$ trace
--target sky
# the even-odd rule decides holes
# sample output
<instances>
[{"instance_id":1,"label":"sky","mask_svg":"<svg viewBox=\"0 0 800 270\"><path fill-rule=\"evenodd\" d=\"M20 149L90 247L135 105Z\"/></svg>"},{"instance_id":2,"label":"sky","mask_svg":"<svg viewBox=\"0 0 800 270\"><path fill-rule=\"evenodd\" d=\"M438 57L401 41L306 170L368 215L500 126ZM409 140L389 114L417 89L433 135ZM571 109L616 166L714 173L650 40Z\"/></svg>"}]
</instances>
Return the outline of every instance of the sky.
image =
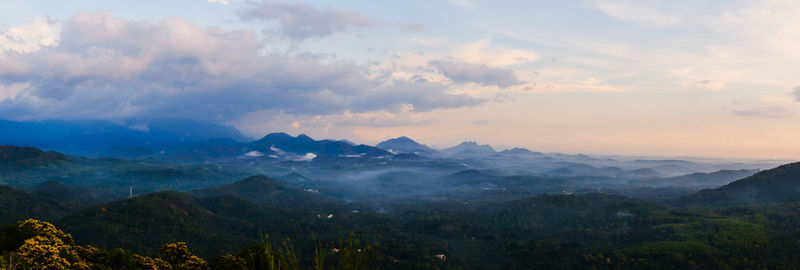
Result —
<instances>
[{"instance_id":1,"label":"sky","mask_svg":"<svg viewBox=\"0 0 800 270\"><path fill-rule=\"evenodd\" d=\"M434 147L448 147L463 141L476 141L499 148L521 147L544 152L631 155L800 159L800 30L800 1L573 0L561 1L448 0L406 1L248 1L242 0L70 1L0 0L0 115L0 119L25 121L51 119L103 119L111 121L186 118L231 125L255 139L271 132L304 133L316 138L344 139L369 144L404 135Z\"/></svg>"}]
</instances>

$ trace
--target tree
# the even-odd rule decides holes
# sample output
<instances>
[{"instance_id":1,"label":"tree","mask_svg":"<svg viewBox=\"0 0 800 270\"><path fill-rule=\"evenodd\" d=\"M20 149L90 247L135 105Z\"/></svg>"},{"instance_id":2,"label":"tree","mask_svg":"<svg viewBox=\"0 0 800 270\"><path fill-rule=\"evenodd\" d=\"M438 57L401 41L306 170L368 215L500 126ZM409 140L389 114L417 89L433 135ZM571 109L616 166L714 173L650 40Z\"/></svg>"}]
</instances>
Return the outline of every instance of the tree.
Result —
<instances>
[{"instance_id":1,"label":"tree","mask_svg":"<svg viewBox=\"0 0 800 270\"><path fill-rule=\"evenodd\" d=\"M22 261L22 264L33 269L91 269L91 263L87 262L81 258L78 251L86 251L79 247L73 246L74 241L71 236L58 229L50 223L32 219L29 219L18 225L18 230L22 235L29 236L17 250L16 253Z\"/></svg>"},{"instance_id":2,"label":"tree","mask_svg":"<svg viewBox=\"0 0 800 270\"><path fill-rule=\"evenodd\" d=\"M226 254L221 257L217 261L215 269L218 270L245 270L247 266L247 261L243 258L230 254Z\"/></svg>"},{"instance_id":3,"label":"tree","mask_svg":"<svg viewBox=\"0 0 800 270\"><path fill-rule=\"evenodd\" d=\"M161 256L164 260L172 265L175 270L206 270L210 269L208 263L204 260L196 256L189 251L186 242L177 242L164 245L160 250Z\"/></svg>"}]
</instances>

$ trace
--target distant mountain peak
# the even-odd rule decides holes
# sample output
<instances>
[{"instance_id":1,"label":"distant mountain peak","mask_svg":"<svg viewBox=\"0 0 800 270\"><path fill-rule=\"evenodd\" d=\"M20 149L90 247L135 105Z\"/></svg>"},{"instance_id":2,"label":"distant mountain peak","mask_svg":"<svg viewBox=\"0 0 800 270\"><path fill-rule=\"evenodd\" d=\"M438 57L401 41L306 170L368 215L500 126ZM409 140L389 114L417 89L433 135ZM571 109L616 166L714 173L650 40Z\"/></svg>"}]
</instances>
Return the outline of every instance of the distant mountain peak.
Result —
<instances>
[{"instance_id":1,"label":"distant mountain peak","mask_svg":"<svg viewBox=\"0 0 800 270\"><path fill-rule=\"evenodd\" d=\"M514 148L508 149L501 151L501 153L508 154L542 154L539 152L535 152L525 148L516 147Z\"/></svg>"},{"instance_id":2,"label":"distant mountain peak","mask_svg":"<svg viewBox=\"0 0 800 270\"><path fill-rule=\"evenodd\" d=\"M356 156L360 155L369 156L378 156L391 155L391 153L375 147L360 145L355 146L348 142L333 140L315 140L307 135L303 134L293 137L285 133L271 133L259 140L249 144L250 147L264 153L275 153L275 148L280 149L281 154L288 153L292 155L298 155L302 156L312 154L316 155L335 156Z\"/></svg>"},{"instance_id":3,"label":"distant mountain peak","mask_svg":"<svg viewBox=\"0 0 800 270\"><path fill-rule=\"evenodd\" d=\"M498 153L495 149L488 145L481 145L474 141L465 141L452 147L441 150L441 152L448 156L456 157L461 156L469 157L470 156L486 156Z\"/></svg>"},{"instance_id":4,"label":"distant mountain peak","mask_svg":"<svg viewBox=\"0 0 800 270\"><path fill-rule=\"evenodd\" d=\"M259 140L259 141L273 139L278 139L293 138L292 136L286 133L282 132L274 132L276 133L271 133L266 135L260 139Z\"/></svg>"},{"instance_id":5,"label":"distant mountain peak","mask_svg":"<svg viewBox=\"0 0 800 270\"><path fill-rule=\"evenodd\" d=\"M377 147L392 152L396 154L413 154L429 156L437 154L437 151L425 145L421 144L406 136L403 136L395 138L389 139L380 143L375 146Z\"/></svg>"}]
</instances>

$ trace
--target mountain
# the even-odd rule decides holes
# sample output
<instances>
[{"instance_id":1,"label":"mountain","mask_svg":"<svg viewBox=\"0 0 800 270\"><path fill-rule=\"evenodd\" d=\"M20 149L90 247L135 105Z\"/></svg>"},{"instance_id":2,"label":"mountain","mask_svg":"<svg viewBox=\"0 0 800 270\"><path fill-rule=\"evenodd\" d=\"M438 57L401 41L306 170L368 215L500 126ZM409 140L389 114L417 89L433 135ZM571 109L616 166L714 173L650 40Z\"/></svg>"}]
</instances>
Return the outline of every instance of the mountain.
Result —
<instances>
[{"instance_id":1,"label":"mountain","mask_svg":"<svg viewBox=\"0 0 800 270\"><path fill-rule=\"evenodd\" d=\"M2 145L0 148L0 168L16 170L27 168L33 168L45 166L53 166L65 161L68 159L64 154L52 151L46 152L36 148L28 147L23 147L8 145Z\"/></svg>"},{"instance_id":2,"label":"mountain","mask_svg":"<svg viewBox=\"0 0 800 270\"><path fill-rule=\"evenodd\" d=\"M200 197L213 197L227 195L233 195L255 203L273 206L315 209L330 209L339 208L337 203L324 197L313 191L307 191L285 185L275 180L262 175L256 175L241 180L231 184L199 190L192 191L191 194Z\"/></svg>"},{"instance_id":3,"label":"mountain","mask_svg":"<svg viewBox=\"0 0 800 270\"><path fill-rule=\"evenodd\" d=\"M257 206L244 200L233 197L206 199L198 199L184 193L168 191L149 194L130 199L95 206L68 216L58 222L63 228L84 243L91 243L100 247L120 247L145 252L154 252L163 244L172 242L185 241L198 248L197 254L215 254L221 251L231 251L258 241L258 225L251 220L246 220L231 216L226 209L234 208L236 211L257 217L268 217ZM209 208L219 208L214 210Z\"/></svg>"},{"instance_id":4,"label":"mountain","mask_svg":"<svg viewBox=\"0 0 800 270\"><path fill-rule=\"evenodd\" d=\"M57 225L73 235L80 244L91 244L104 248L118 247L149 254L155 253L163 244L181 241L187 242L199 256L209 257L237 251L244 247L258 244L265 233L269 235L270 239L284 239L289 236L298 243L302 237L306 237L316 232L336 231L335 227L328 228L332 220L325 218L329 212L322 212L303 209L299 204L282 206L260 205L234 195L227 195L208 197L199 197L186 193L171 191L163 191L140 196L129 199L102 204L72 213L57 221ZM254 182L263 183L261 177ZM313 248L313 242L306 245Z\"/></svg>"},{"instance_id":5,"label":"mountain","mask_svg":"<svg viewBox=\"0 0 800 270\"><path fill-rule=\"evenodd\" d=\"M75 209L74 205L49 198L10 188L10 187L0 185L0 224L9 224L30 218L34 218L51 221L65 215Z\"/></svg>"},{"instance_id":6,"label":"mountain","mask_svg":"<svg viewBox=\"0 0 800 270\"><path fill-rule=\"evenodd\" d=\"M656 171L650 168L638 168L640 169L636 169L629 171L627 171L619 175L619 177L626 178L644 179L645 178L657 178L663 176Z\"/></svg>"},{"instance_id":7,"label":"mountain","mask_svg":"<svg viewBox=\"0 0 800 270\"><path fill-rule=\"evenodd\" d=\"M33 194L43 197L45 197L63 202L69 202L81 205L90 205L97 202L97 196L90 191L55 181L49 180L34 187L29 191Z\"/></svg>"},{"instance_id":8,"label":"mountain","mask_svg":"<svg viewBox=\"0 0 800 270\"><path fill-rule=\"evenodd\" d=\"M292 172L285 175L279 177L280 180L285 183L289 183L295 185L303 185L309 183L311 180L301 174L300 174L296 172Z\"/></svg>"},{"instance_id":9,"label":"mountain","mask_svg":"<svg viewBox=\"0 0 800 270\"><path fill-rule=\"evenodd\" d=\"M490 146L488 145L480 145L473 141L469 141L467 142L463 142L458 145L448 148L439 151L446 156L453 157L463 157L486 156L498 153Z\"/></svg>"},{"instance_id":10,"label":"mountain","mask_svg":"<svg viewBox=\"0 0 800 270\"><path fill-rule=\"evenodd\" d=\"M681 198L677 204L683 206L703 206L718 207L741 206L755 206L774 205L800 201L800 162L795 163L786 164L773 169L761 171L751 176L731 183L716 189L703 190L685 197Z\"/></svg>"},{"instance_id":11,"label":"mountain","mask_svg":"<svg viewBox=\"0 0 800 270\"><path fill-rule=\"evenodd\" d=\"M365 145L358 145L354 146L347 142L330 140L323 140L317 141L304 134L293 137L285 133L273 133L267 135L261 139L248 144L253 149L265 154L278 155L282 155L287 153L297 155L307 155L309 154L331 156L389 156L393 154L382 149Z\"/></svg>"},{"instance_id":12,"label":"mountain","mask_svg":"<svg viewBox=\"0 0 800 270\"><path fill-rule=\"evenodd\" d=\"M414 154L422 156L431 156L437 154L437 151L425 145L417 143L417 142L405 136L395 138L384 141L376 145L376 147L389 151L396 154Z\"/></svg>"},{"instance_id":13,"label":"mountain","mask_svg":"<svg viewBox=\"0 0 800 270\"><path fill-rule=\"evenodd\" d=\"M158 151L165 146L171 146L180 144L198 142L211 139L224 138L240 141L249 140L241 132L230 126L185 119L155 119L153 120L129 120L125 122L116 122L97 120L64 121L60 120L30 121L25 122L17 121L0 120L0 144L6 144L26 146L55 150L71 154L90 156L114 156L118 154L133 155L147 155Z\"/></svg>"},{"instance_id":14,"label":"mountain","mask_svg":"<svg viewBox=\"0 0 800 270\"><path fill-rule=\"evenodd\" d=\"M631 184L644 185L654 187L662 187L669 186L693 188L715 188L753 175L759 171L757 170L722 170L712 173L694 173L680 176L665 178L661 178L642 180L635 180L630 182Z\"/></svg>"},{"instance_id":15,"label":"mountain","mask_svg":"<svg viewBox=\"0 0 800 270\"><path fill-rule=\"evenodd\" d=\"M349 140L345 139L340 139L342 140L338 140L338 141L344 142L353 146L359 145Z\"/></svg>"},{"instance_id":16,"label":"mountain","mask_svg":"<svg viewBox=\"0 0 800 270\"><path fill-rule=\"evenodd\" d=\"M516 148L507 149L500 152L500 154L507 155L525 155L540 156L544 154L540 152L535 152L525 148L514 147Z\"/></svg>"},{"instance_id":17,"label":"mountain","mask_svg":"<svg viewBox=\"0 0 800 270\"><path fill-rule=\"evenodd\" d=\"M598 168L588 165L580 163L565 162L554 163L560 167L549 171L544 172L545 175L560 176L604 176L608 177L615 176L623 172L618 168Z\"/></svg>"}]
</instances>

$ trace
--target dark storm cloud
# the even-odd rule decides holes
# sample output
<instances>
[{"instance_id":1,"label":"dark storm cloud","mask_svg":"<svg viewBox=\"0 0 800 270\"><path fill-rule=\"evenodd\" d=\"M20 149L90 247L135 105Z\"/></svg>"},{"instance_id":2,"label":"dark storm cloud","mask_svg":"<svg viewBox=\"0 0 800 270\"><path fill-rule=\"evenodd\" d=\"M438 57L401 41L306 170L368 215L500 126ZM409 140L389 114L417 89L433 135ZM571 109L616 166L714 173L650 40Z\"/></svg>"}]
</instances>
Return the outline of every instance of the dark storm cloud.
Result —
<instances>
[{"instance_id":1,"label":"dark storm cloud","mask_svg":"<svg viewBox=\"0 0 800 270\"><path fill-rule=\"evenodd\" d=\"M285 3L281 1L246 1L247 7L238 12L239 17L244 20L279 21L283 34L292 39L297 40L302 40L315 37L323 37L328 36L337 32L343 32L350 28L359 28L368 26L372 23L366 18L355 11L330 8L319 9L308 4L300 3Z\"/></svg>"},{"instance_id":2,"label":"dark storm cloud","mask_svg":"<svg viewBox=\"0 0 800 270\"><path fill-rule=\"evenodd\" d=\"M362 112L381 110L399 110L409 103L418 111L476 105L486 101L465 95L447 94L448 86L436 83L395 80L385 76L373 76L366 65L308 53L293 54L261 53L264 43L250 31L230 31L212 27L200 27L181 18L166 19L158 24L122 20L107 12L88 14L80 12L65 22L58 46L27 54L10 52L0 58L0 84L30 84L23 94L0 101L0 115L8 119L166 117L190 118L217 121L228 121L254 111L277 110L292 114L335 114L343 111Z\"/></svg>"},{"instance_id":3,"label":"dark storm cloud","mask_svg":"<svg viewBox=\"0 0 800 270\"><path fill-rule=\"evenodd\" d=\"M475 64L454 60L436 60L429 63L438 69L444 76L457 83L462 83L471 82L480 84L486 86L494 85L503 88L519 85L525 83L518 79L514 71L510 69L497 68L479 64Z\"/></svg>"}]
</instances>

